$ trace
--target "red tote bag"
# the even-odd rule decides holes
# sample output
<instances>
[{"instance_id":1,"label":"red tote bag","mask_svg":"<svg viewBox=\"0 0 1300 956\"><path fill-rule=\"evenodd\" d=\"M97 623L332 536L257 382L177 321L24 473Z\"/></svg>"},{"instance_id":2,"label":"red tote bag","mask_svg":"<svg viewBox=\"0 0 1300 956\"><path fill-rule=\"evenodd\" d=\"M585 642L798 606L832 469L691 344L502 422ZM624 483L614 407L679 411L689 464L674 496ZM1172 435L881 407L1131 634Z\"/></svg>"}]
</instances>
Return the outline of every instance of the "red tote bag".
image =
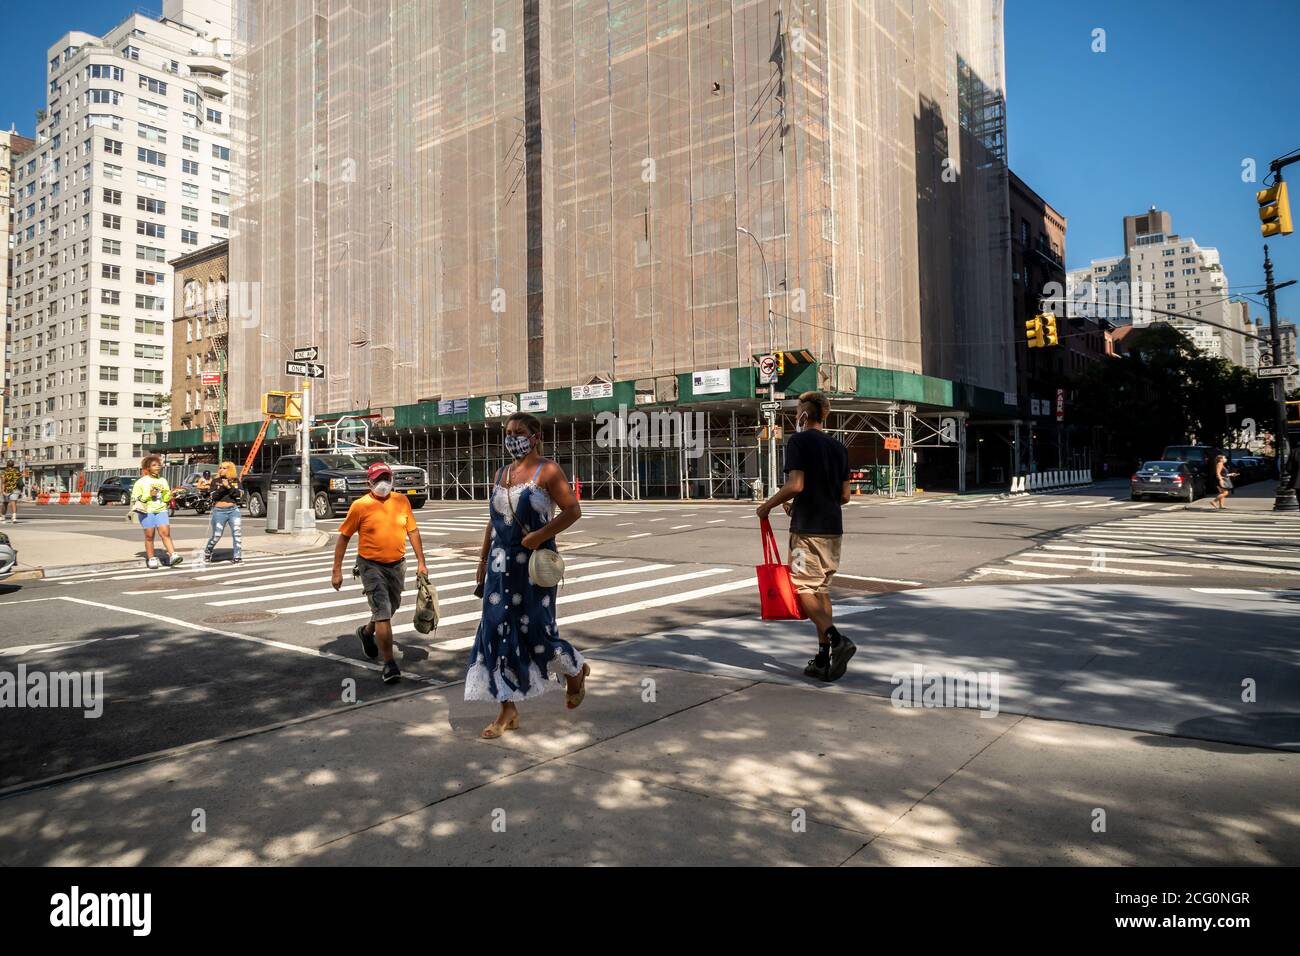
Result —
<instances>
[{"instance_id":1,"label":"red tote bag","mask_svg":"<svg viewBox=\"0 0 1300 956\"><path fill-rule=\"evenodd\" d=\"M764 563L756 567L761 603L761 616L763 620L801 620L806 618L797 596L788 567L781 562L777 542L769 521L765 519L761 523Z\"/></svg>"}]
</instances>

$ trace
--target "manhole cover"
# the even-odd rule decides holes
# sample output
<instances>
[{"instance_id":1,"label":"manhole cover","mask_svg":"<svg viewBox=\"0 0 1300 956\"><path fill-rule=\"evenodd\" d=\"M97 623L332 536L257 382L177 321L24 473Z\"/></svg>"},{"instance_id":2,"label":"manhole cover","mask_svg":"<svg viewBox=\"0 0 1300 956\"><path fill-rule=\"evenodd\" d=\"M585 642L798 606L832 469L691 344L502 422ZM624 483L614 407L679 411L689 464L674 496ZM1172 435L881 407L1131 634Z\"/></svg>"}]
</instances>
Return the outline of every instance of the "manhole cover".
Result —
<instances>
[{"instance_id":1,"label":"manhole cover","mask_svg":"<svg viewBox=\"0 0 1300 956\"><path fill-rule=\"evenodd\" d=\"M270 620L275 617L274 613L263 611L246 611L244 612L236 612L204 618L203 623L214 625L229 625L255 623Z\"/></svg>"}]
</instances>

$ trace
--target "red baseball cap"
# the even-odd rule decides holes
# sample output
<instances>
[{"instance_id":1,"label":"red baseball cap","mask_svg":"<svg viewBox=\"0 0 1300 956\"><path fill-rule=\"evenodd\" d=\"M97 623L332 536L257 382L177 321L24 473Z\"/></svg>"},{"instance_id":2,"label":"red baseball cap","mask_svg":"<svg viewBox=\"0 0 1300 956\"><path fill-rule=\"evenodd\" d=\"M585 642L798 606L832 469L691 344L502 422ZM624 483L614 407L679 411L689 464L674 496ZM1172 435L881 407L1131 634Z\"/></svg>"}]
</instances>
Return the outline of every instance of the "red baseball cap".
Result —
<instances>
[{"instance_id":1,"label":"red baseball cap","mask_svg":"<svg viewBox=\"0 0 1300 956\"><path fill-rule=\"evenodd\" d=\"M375 481L381 476L386 475L392 477L392 469L388 464L382 461L376 461L369 466L367 470L367 476L370 481Z\"/></svg>"}]
</instances>

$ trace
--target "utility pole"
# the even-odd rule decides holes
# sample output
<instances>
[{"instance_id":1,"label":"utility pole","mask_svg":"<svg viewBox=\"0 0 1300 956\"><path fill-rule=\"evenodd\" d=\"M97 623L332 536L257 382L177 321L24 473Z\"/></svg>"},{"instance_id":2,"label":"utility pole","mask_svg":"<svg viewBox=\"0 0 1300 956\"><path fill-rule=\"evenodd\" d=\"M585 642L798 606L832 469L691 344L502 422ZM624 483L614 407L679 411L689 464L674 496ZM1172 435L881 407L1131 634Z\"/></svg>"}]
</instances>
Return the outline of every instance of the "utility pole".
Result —
<instances>
[{"instance_id":1,"label":"utility pole","mask_svg":"<svg viewBox=\"0 0 1300 956\"><path fill-rule=\"evenodd\" d=\"M1286 421L1285 377L1273 378L1273 386L1275 401L1275 435L1274 439L1275 469L1279 482L1275 495L1274 511L1295 511L1300 509L1295 493L1287 485L1288 478L1284 471L1289 454ZM1275 365L1284 364L1276 300L1277 286L1274 281L1273 269L1267 242L1264 246L1264 266L1266 281L1265 292L1269 314L1272 361Z\"/></svg>"},{"instance_id":2,"label":"utility pole","mask_svg":"<svg viewBox=\"0 0 1300 956\"><path fill-rule=\"evenodd\" d=\"M755 243L763 267L767 289L767 307L769 330L769 354L775 354L775 320L772 304L773 290L770 273L761 244L755 235L746 228L737 226L737 231L749 236ZM782 484L777 478L777 450L774 424L768 426L769 496L775 494ZM769 402L776 402L776 383L769 383ZM774 421L775 415L769 421Z\"/></svg>"}]
</instances>

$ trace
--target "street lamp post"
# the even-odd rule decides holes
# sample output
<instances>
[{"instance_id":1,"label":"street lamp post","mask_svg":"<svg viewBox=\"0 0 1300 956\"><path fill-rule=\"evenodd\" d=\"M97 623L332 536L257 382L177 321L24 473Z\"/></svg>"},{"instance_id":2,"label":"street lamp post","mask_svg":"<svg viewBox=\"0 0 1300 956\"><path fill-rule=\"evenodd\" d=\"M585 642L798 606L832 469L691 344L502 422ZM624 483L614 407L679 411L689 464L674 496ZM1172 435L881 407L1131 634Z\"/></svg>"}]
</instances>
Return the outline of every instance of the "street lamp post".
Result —
<instances>
[{"instance_id":1,"label":"street lamp post","mask_svg":"<svg viewBox=\"0 0 1300 956\"><path fill-rule=\"evenodd\" d=\"M737 232L747 235L754 241L764 270L767 293L767 309L769 329L769 354L775 354L775 325L772 304L773 291L770 273L760 242L754 234L744 227L736 226ZM777 479L776 444L774 432L775 414L769 418L768 437L769 486L769 496L776 493L779 487ZM769 386L769 402L776 401L776 384L774 380Z\"/></svg>"}]
</instances>

